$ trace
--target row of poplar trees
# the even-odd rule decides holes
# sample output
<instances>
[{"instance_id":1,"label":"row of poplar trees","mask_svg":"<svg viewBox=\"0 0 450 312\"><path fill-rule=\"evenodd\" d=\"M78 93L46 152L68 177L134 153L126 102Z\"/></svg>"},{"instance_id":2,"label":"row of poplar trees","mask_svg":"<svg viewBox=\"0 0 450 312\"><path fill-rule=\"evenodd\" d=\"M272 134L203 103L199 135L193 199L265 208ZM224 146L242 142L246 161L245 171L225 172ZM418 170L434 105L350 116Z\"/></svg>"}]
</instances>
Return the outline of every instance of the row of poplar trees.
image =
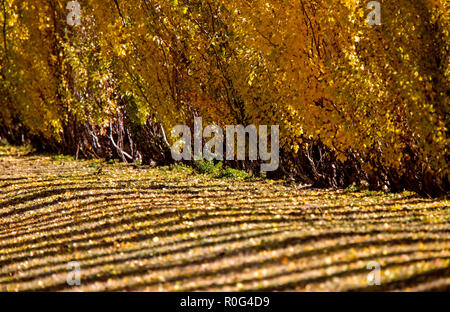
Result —
<instances>
[{"instance_id":1,"label":"row of poplar trees","mask_svg":"<svg viewBox=\"0 0 450 312\"><path fill-rule=\"evenodd\" d=\"M171 128L180 123L192 126L194 117L202 116L204 124L233 125L280 125L280 169L269 175L292 178L323 187L340 187L367 182L372 189L409 190L432 196L444 195L449 189L449 12L450 3L445 0L381 0L381 25L368 25L366 0L78 0L81 10L81 25L68 25L68 0L0 0L0 136L14 143L30 143L40 150L50 150L85 157L119 158L128 162L139 160L161 164L170 163ZM252 162L230 164L247 170L256 166Z\"/></svg>"}]
</instances>

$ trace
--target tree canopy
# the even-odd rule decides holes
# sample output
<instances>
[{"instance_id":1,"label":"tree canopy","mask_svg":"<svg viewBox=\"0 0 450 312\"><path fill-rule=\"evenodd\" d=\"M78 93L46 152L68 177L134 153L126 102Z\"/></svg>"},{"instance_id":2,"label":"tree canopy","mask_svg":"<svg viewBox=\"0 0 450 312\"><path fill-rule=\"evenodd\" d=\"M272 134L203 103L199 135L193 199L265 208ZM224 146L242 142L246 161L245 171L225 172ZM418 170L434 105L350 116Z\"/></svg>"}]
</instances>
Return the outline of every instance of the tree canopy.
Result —
<instances>
[{"instance_id":1,"label":"tree canopy","mask_svg":"<svg viewBox=\"0 0 450 312\"><path fill-rule=\"evenodd\" d=\"M68 24L68 0L0 0L0 135L15 143L29 141L38 147L86 157L118 157L125 161L142 160L166 163L171 161L168 143L172 143L169 130L177 124L193 125L194 117L201 116L205 123L222 125L235 124L280 125L281 167L274 175L288 176L321 186L345 186L366 181L375 189L388 188L394 191L407 188L428 195L440 195L449 190L449 38L449 2L445 0L381 1L381 25L368 25L368 1L350 0L134 0L78 1L81 9L80 23ZM242 162L235 166L251 169L252 163Z\"/></svg>"}]
</instances>

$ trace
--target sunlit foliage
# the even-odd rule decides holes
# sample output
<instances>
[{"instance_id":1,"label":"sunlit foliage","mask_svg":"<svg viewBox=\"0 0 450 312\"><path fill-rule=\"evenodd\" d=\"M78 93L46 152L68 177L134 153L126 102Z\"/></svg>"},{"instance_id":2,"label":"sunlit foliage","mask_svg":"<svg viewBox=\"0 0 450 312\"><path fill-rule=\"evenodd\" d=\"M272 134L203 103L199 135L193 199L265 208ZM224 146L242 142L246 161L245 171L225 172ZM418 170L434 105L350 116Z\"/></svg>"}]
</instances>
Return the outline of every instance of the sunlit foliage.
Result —
<instances>
[{"instance_id":1,"label":"sunlit foliage","mask_svg":"<svg viewBox=\"0 0 450 312\"><path fill-rule=\"evenodd\" d=\"M195 116L202 116L205 122L220 124L279 124L281 130L282 166L279 175L292 175L305 181L325 186L343 186L367 180L373 188L411 189L430 195L442 194L449 189L449 137L449 4L446 0L386 1L382 2L382 25L370 27L366 22L368 2L357 0L313 0L309 1L249 0L135 0L79 1L82 9L81 26L68 26L66 0L1 0L0 64L1 84L0 134L14 141L22 132L43 144L86 156L117 154L125 161L135 158L165 158L171 138L165 136L173 126L181 123L191 125Z\"/></svg>"}]
</instances>

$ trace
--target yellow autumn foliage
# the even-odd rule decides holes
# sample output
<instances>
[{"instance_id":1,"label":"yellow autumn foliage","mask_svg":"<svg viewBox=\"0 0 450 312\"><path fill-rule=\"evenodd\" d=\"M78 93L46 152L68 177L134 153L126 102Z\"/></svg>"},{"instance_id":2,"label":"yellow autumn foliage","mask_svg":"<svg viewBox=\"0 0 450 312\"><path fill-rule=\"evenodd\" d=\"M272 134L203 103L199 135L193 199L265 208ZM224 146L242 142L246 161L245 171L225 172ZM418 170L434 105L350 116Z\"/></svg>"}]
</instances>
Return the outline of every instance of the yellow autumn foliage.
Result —
<instances>
[{"instance_id":1,"label":"yellow autumn foliage","mask_svg":"<svg viewBox=\"0 0 450 312\"><path fill-rule=\"evenodd\" d=\"M367 179L373 187L408 188L430 194L447 192L449 184L449 55L449 2L444 0L382 1L382 25L372 27L366 22L368 1L354 0L225 0L79 1L82 9L82 25L67 26L67 0L3 0L0 20L3 30L0 34L1 111L0 134L10 133L17 123L26 133L54 139L64 145L70 124L83 124L104 134L125 114L128 121L140 128L149 123L159 125L166 132L178 123L192 125L194 116L200 116L209 124L280 124L284 172L297 172L299 176L314 181L320 178L329 184L342 185ZM334 169L341 172L339 180Z\"/></svg>"}]
</instances>

